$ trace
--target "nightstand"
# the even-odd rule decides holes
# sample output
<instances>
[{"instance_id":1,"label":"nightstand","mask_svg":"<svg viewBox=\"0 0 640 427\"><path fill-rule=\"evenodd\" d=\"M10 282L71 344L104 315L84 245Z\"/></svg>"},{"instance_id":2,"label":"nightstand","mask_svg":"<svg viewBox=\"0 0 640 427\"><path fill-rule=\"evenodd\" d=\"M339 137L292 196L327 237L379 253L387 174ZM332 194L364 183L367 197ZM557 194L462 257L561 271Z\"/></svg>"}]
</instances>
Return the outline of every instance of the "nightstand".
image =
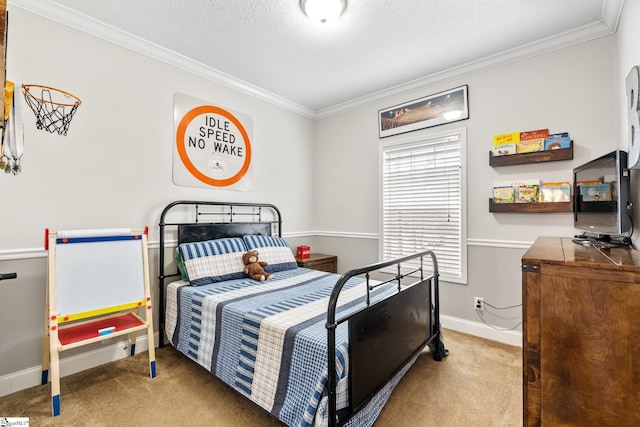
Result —
<instances>
[{"instance_id":1,"label":"nightstand","mask_svg":"<svg viewBox=\"0 0 640 427\"><path fill-rule=\"evenodd\" d=\"M337 256L331 255L319 254L313 253L308 257L303 258L297 257L295 258L298 265L300 267L308 268L332 273L337 273Z\"/></svg>"}]
</instances>

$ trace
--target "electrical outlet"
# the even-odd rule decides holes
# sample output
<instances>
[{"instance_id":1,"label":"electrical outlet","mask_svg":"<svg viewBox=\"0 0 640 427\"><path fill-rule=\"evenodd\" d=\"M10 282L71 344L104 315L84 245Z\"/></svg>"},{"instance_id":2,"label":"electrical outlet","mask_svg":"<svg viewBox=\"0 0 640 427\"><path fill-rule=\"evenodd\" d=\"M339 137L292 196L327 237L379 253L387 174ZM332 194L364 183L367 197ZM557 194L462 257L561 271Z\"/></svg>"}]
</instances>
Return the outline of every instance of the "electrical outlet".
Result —
<instances>
[{"instance_id":1,"label":"electrical outlet","mask_svg":"<svg viewBox=\"0 0 640 427\"><path fill-rule=\"evenodd\" d=\"M484 310L484 299L480 297L475 297L474 300L474 306L475 310L482 311Z\"/></svg>"}]
</instances>

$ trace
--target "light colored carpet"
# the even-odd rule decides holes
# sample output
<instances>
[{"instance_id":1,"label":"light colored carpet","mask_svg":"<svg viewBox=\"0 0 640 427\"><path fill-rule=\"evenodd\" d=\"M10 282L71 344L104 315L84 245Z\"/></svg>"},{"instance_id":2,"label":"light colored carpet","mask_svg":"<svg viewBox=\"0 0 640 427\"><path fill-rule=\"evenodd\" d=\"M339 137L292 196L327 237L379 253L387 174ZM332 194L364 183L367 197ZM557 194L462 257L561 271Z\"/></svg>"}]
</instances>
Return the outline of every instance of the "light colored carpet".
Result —
<instances>
[{"instance_id":1,"label":"light colored carpet","mask_svg":"<svg viewBox=\"0 0 640 427\"><path fill-rule=\"evenodd\" d=\"M51 418L50 385L34 387L0 398L0 417L29 417L30 426L135 426L162 425L197 426L283 426L279 422L242 397L190 360L171 347L157 349L157 378L151 379L148 375L148 355L144 353L68 376L61 379L61 416ZM445 344L451 354L441 362L434 361L427 349L398 385L376 423L376 427L433 426L495 426L516 427L522 425L522 349L448 330L445 333Z\"/></svg>"}]
</instances>

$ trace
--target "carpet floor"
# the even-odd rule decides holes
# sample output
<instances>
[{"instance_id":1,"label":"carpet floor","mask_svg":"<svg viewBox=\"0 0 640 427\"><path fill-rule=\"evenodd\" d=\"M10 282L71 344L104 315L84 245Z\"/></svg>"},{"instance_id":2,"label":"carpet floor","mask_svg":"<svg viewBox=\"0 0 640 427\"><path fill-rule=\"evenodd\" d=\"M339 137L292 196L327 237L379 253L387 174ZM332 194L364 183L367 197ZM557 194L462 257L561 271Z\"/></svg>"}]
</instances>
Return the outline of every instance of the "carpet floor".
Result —
<instances>
[{"instance_id":1,"label":"carpet floor","mask_svg":"<svg viewBox=\"0 0 640 427\"><path fill-rule=\"evenodd\" d=\"M146 352L61 378L61 416L51 418L50 385L32 387L0 398L0 420L4 417L29 417L29 426L142 426L169 425L192 426L279 426L283 425L208 373L204 369L170 346L156 350L157 378L149 379L148 358ZM477 426L516 427L522 425L522 356L520 348L486 340L447 329L444 334L446 346L451 354L440 362L434 361L427 348L399 384L376 422L375 427L433 426L446 427Z\"/></svg>"}]
</instances>

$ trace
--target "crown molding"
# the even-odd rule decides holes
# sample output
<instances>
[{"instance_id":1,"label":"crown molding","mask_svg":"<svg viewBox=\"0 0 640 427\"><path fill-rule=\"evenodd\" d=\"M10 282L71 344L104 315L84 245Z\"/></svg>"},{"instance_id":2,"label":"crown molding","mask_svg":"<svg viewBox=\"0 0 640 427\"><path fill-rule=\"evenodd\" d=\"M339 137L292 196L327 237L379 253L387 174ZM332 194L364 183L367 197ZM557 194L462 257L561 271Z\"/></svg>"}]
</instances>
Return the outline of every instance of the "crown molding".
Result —
<instances>
[{"instance_id":1,"label":"crown molding","mask_svg":"<svg viewBox=\"0 0 640 427\"><path fill-rule=\"evenodd\" d=\"M624 2L624 0L605 0L600 22L594 23L544 39L509 50L436 73L405 83L372 93L362 97L324 109L316 111L316 119L322 119L337 115L381 99L424 87L462 78L546 53L615 33L617 29Z\"/></svg>"},{"instance_id":2,"label":"crown molding","mask_svg":"<svg viewBox=\"0 0 640 427\"><path fill-rule=\"evenodd\" d=\"M604 2L601 17L601 21L610 28L614 34L617 30L622 11L624 6L625 0L604 0Z\"/></svg>"},{"instance_id":3,"label":"crown molding","mask_svg":"<svg viewBox=\"0 0 640 427\"><path fill-rule=\"evenodd\" d=\"M458 79L583 42L612 34L616 32L625 0L604 0L600 22L595 23L475 61L379 91L330 107L316 111L272 93L172 51L62 6L51 1L33 0L7 0L9 5L16 6L107 41L225 86L311 119L319 120L340 114L379 100L423 87Z\"/></svg>"},{"instance_id":4,"label":"crown molding","mask_svg":"<svg viewBox=\"0 0 640 427\"><path fill-rule=\"evenodd\" d=\"M175 52L99 21L61 5L49 1L35 0L9 0L8 4L47 18L80 31L175 67L211 81L233 89L311 119L316 119L315 111L227 74L186 57Z\"/></svg>"}]
</instances>

